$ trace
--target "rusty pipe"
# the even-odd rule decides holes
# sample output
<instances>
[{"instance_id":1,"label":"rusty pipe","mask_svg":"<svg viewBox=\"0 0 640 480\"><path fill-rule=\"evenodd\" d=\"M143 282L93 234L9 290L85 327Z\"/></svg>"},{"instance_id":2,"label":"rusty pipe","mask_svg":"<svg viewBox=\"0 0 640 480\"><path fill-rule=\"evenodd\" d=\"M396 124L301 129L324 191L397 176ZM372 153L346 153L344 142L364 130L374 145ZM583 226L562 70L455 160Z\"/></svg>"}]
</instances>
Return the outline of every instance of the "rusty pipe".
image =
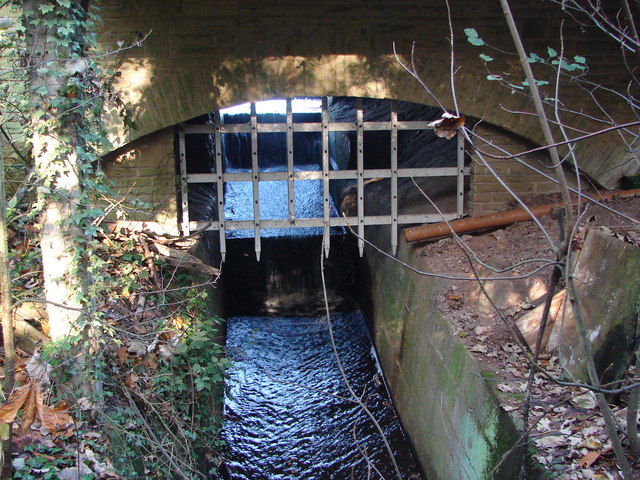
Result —
<instances>
[{"instance_id":1,"label":"rusty pipe","mask_svg":"<svg viewBox=\"0 0 640 480\"><path fill-rule=\"evenodd\" d=\"M517 222L531 220L532 216L525 210L521 208L499 212L494 214L453 220L448 223L444 222L413 227L403 229L403 235L406 242L417 242L439 237L451 235L451 230L458 234L502 226ZM631 190L621 190L599 195L598 199L584 196L580 197L583 202L596 201L616 197L630 197L640 194L640 188ZM551 213L554 208L563 206L563 201L531 207L529 209L536 218ZM577 198L572 202L573 206L578 204Z\"/></svg>"}]
</instances>

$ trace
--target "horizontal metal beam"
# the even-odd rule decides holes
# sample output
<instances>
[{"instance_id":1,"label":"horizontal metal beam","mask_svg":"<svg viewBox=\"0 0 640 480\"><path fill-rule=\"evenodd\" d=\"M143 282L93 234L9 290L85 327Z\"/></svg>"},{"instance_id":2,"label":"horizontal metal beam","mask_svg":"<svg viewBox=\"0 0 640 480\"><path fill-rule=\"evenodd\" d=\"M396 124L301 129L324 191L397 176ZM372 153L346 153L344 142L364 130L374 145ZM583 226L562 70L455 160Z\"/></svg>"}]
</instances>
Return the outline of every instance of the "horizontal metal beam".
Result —
<instances>
[{"instance_id":1,"label":"horizontal metal beam","mask_svg":"<svg viewBox=\"0 0 640 480\"><path fill-rule=\"evenodd\" d=\"M432 168L399 168L397 171L397 178L422 177L437 177L448 176L455 177L458 173L457 167L436 167ZM222 178L224 182L235 182L252 181L254 178L254 174L250 172L231 172L222 174ZM293 171L293 180L322 180L324 173L320 170L312 170L310 171ZM285 181L289 179L289 175L287 171L281 171L279 172L258 172L259 181ZM213 173L206 174L191 174L187 175L187 183L213 183L218 179L218 175ZM383 179L392 177L392 169L369 169L363 171L363 178L368 179L376 178ZM329 180L346 179L356 179L358 176L358 170L333 170L329 172ZM463 175L470 175L470 169L468 166L463 169Z\"/></svg>"},{"instance_id":2,"label":"horizontal metal beam","mask_svg":"<svg viewBox=\"0 0 640 480\"><path fill-rule=\"evenodd\" d=\"M432 122L422 121L397 121L397 130L433 130ZM286 123L256 123L256 129L257 133L287 133L288 127ZM308 123L293 123L293 133L302 132L323 132L323 124L319 122L310 122ZM250 123L245 124L229 124L221 125L221 133L252 133L252 127ZM357 131L357 124L354 122L328 122L328 130L331 132L338 132ZM184 130L185 134L213 134L215 131L215 125L185 125ZM362 129L365 131L389 131L391 128L391 122L362 122Z\"/></svg>"},{"instance_id":3,"label":"horizontal metal beam","mask_svg":"<svg viewBox=\"0 0 640 480\"><path fill-rule=\"evenodd\" d=\"M295 228L311 228L315 227L322 228L324 225L324 218L297 218L292 221L288 219L261 219L260 224L260 229ZM442 215L438 214L420 214L398 215L398 224L417 224L439 222L459 218L456 213L443 213ZM224 226L225 230L229 231L236 230L250 230L254 228L254 224L253 220L237 220L233 221L225 221ZM345 227L350 226L355 228L358 223L358 217L329 217L329 227ZM390 215L383 215L381 216L364 216L364 226L383 225L390 225L393 219ZM190 230L195 231L205 227L210 222L202 221L192 221L190 224ZM218 230L219 226L216 221L207 227L206 230Z\"/></svg>"}]
</instances>

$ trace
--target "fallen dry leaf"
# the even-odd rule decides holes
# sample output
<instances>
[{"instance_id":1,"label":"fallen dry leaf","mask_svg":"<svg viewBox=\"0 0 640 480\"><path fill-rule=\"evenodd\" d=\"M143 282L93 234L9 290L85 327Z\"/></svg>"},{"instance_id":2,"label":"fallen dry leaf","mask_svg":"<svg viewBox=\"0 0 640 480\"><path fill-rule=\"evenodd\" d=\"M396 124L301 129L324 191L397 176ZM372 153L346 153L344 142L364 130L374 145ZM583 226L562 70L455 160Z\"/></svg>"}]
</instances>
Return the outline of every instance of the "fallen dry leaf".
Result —
<instances>
[{"instance_id":1,"label":"fallen dry leaf","mask_svg":"<svg viewBox=\"0 0 640 480\"><path fill-rule=\"evenodd\" d=\"M38 399L36 391L39 393L39 385L35 382L30 384L29 383L30 387L28 396L24 403L21 428L24 433L26 433L35 420L37 409L37 401Z\"/></svg>"},{"instance_id":2,"label":"fallen dry leaf","mask_svg":"<svg viewBox=\"0 0 640 480\"><path fill-rule=\"evenodd\" d=\"M116 354L116 358L119 364L123 365L128 357L128 350L126 346L122 345L118 350Z\"/></svg>"},{"instance_id":3,"label":"fallen dry leaf","mask_svg":"<svg viewBox=\"0 0 640 480\"><path fill-rule=\"evenodd\" d=\"M478 353L486 353L488 352L488 348L484 345L477 344L470 348L470 351Z\"/></svg>"},{"instance_id":4,"label":"fallen dry leaf","mask_svg":"<svg viewBox=\"0 0 640 480\"><path fill-rule=\"evenodd\" d=\"M175 352L175 348L173 345L169 344L163 344L158 347L158 352L164 359L169 360L174 356Z\"/></svg>"},{"instance_id":5,"label":"fallen dry leaf","mask_svg":"<svg viewBox=\"0 0 640 480\"><path fill-rule=\"evenodd\" d=\"M564 437L555 435L550 435L541 438L535 439L535 442L538 447L547 448L555 448L559 446L563 446L567 443Z\"/></svg>"},{"instance_id":6,"label":"fallen dry leaf","mask_svg":"<svg viewBox=\"0 0 640 480\"><path fill-rule=\"evenodd\" d=\"M36 391L36 400L37 412L42 424L52 435L56 436L61 430L65 430L67 426L73 423L73 419L65 410L58 408L52 408L44 404L39 387Z\"/></svg>"},{"instance_id":7,"label":"fallen dry leaf","mask_svg":"<svg viewBox=\"0 0 640 480\"><path fill-rule=\"evenodd\" d=\"M145 358L143 362L143 365L153 370L157 370L159 366L156 360L156 355L154 354L150 354L145 357Z\"/></svg>"},{"instance_id":8,"label":"fallen dry leaf","mask_svg":"<svg viewBox=\"0 0 640 480\"><path fill-rule=\"evenodd\" d=\"M51 365L42 360L40 352L35 352L26 365L25 369L31 379L35 380L45 387L51 384L50 373L53 368Z\"/></svg>"},{"instance_id":9,"label":"fallen dry leaf","mask_svg":"<svg viewBox=\"0 0 640 480\"><path fill-rule=\"evenodd\" d=\"M446 295L446 297L447 303L450 309L454 309L458 310L461 309L464 303L463 299L458 295L451 293L450 293Z\"/></svg>"},{"instance_id":10,"label":"fallen dry leaf","mask_svg":"<svg viewBox=\"0 0 640 480\"><path fill-rule=\"evenodd\" d=\"M596 401L595 396L592 392L586 392L582 394L574 397L570 401L574 406L579 407L586 409L595 409L597 405Z\"/></svg>"},{"instance_id":11,"label":"fallen dry leaf","mask_svg":"<svg viewBox=\"0 0 640 480\"><path fill-rule=\"evenodd\" d=\"M64 411L64 407L52 408L44 404L41 391L40 386L37 382L32 382L17 389L10 398L9 401L0 407L0 421L12 424L21 408L23 409L21 429L23 433L27 432L35 420L36 414L40 419L43 426L51 433L55 435L59 432L61 426L63 428L73 423L72 417Z\"/></svg>"},{"instance_id":12,"label":"fallen dry leaf","mask_svg":"<svg viewBox=\"0 0 640 480\"><path fill-rule=\"evenodd\" d=\"M137 382L139 378L134 372L128 374L124 382L125 386L128 388L133 390L133 389L137 388Z\"/></svg>"},{"instance_id":13,"label":"fallen dry leaf","mask_svg":"<svg viewBox=\"0 0 640 480\"><path fill-rule=\"evenodd\" d=\"M6 423L11 423L14 421L17 414L20 409L26 401L29 395L32 384L27 384L14 391L7 402L0 407L0 421Z\"/></svg>"},{"instance_id":14,"label":"fallen dry leaf","mask_svg":"<svg viewBox=\"0 0 640 480\"><path fill-rule=\"evenodd\" d=\"M601 454L600 452L592 451L586 454L579 460L578 465L582 468L586 468L590 467L597 461Z\"/></svg>"},{"instance_id":15,"label":"fallen dry leaf","mask_svg":"<svg viewBox=\"0 0 640 480\"><path fill-rule=\"evenodd\" d=\"M143 356L147 353L147 349L146 345L141 342L137 341L131 341L127 350L127 351L132 354L136 356Z\"/></svg>"}]
</instances>

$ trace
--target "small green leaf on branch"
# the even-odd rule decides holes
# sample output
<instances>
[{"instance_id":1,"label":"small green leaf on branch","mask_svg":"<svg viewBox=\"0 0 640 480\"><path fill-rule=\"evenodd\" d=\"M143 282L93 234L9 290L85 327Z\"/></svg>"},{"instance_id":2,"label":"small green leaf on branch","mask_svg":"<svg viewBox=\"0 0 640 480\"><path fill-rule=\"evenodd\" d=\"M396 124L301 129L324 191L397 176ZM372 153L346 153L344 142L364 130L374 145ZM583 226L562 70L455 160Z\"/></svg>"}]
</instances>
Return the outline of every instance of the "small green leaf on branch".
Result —
<instances>
[{"instance_id":1,"label":"small green leaf on branch","mask_svg":"<svg viewBox=\"0 0 640 480\"><path fill-rule=\"evenodd\" d=\"M544 63L544 60L536 54L534 53L530 53L529 57L527 59L528 62L531 63Z\"/></svg>"},{"instance_id":2,"label":"small green leaf on branch","mask_svg":"<svg viewBox=\"0 0 640 480\"><path fill-rule=\"evenodd\" d=\"M476 30L472 28L465 28L464 31L467 36L467 39L472 45L479 46L485 45L485 43L481 38L480 39Z\"/></svg>"}]
</instances>

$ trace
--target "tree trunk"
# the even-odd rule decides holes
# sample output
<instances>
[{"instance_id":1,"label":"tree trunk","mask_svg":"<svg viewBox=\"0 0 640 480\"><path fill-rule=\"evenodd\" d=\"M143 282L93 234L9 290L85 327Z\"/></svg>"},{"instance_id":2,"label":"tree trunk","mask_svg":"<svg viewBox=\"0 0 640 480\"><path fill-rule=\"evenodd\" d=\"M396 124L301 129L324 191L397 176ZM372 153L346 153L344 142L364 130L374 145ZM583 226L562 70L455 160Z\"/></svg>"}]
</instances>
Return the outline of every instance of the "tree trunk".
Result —
<instances>
[{"instance_id":1,"label":"tree trunk","mask_svg":"<svg viewBox=\"0 0 640 480\"><path fill-rule=\"evenodd\" d=\"M53 100L60 97L67 85L69 78L65 62L72 57L71 52L57 40L50 27L56 18L56 10L44 14L41 8L43 2L36 0L24 0L23 5L27 42L31 55L30 61L31 115L33 131L32 138L32 147L36 173L41 180L43 187L39 188L39 200L44 206L42 217L41 247L45 292L51 337L53 341L59 341L78 331L78 321L81 317L86 275L81 259L83 248L82 230L76 222L81 191L80 171L76 151L79 142L74 127L73 115L66 115L52 108Z\"/></svg>"},{"instance_id":2,"label":"tree trunk","mask_svg":"<svg viewBox=\"0 0 640 480\"><path fill-rule=\"evenodd\" d=\"M0 148L0 278L2 301L2 328L5 363L3 389L4 399L8 398L14 385L15 377L15 350L11 290L7 236L6 211L6 201L3 154ZM11 451L12 440L11 435L11 424L0 425L0 450L2 458L1 466L1 478L12 478Z\"/></svg>"}]
</instances>

